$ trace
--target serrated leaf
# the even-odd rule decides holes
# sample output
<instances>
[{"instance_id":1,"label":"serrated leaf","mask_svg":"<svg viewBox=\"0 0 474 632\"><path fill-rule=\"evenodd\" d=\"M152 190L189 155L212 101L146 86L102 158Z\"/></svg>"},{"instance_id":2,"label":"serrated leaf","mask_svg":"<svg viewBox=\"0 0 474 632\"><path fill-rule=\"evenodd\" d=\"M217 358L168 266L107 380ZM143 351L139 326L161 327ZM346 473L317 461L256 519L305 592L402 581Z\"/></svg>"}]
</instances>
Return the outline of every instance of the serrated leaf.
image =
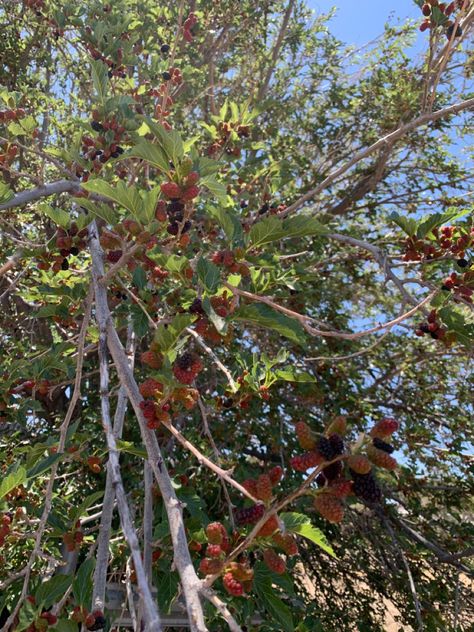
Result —
<instances>
[{"instance_id":1,"label":"serrated leaf","mask_svg":"<svg viewBox=\"0 0 474 632\"><path fill-rule=\"evenodd\" d=\"M20 610L19 615L19 619L18 623L15 627L15 632L21 632L29 627L36 618L37 616L37 609L29 600L25 600Z\"/></svg>"},{"instance_id":2,"label":"serrated leaf","mask_svg":"<svg viewBox=\"0 0 474 632\"><path fill-rule=\"evenodd\" d=\"M157 139L159 144L165 153L169 161L176 165L183 156L184 154L184 148L182 139L179 133L175 130L166 130L162 125L155 123L150 119L146 117L146 122L151 132L154 134ZM168 164L168 170L170 167Z\"/></svg>"},{"instance_id":3,"label":"serrated leaf","mask_svg":"<svg viewBox=\"0 0 474 632\"><path fill-rule=\"evenodd\" d=\"M389 219L395 223L407 234L411 237L415 235L417 227L417 222L412 218L408 218L400 215L396 212L394 212L389 215Z\"/></svg>"},{"instance_id":4,"label":"serrated leaf","mask_svg":"<svg viewBox=\"0 0 474 632\"><path fill-rule=\"evenodd\" d=\"M108 224L112 226L116 225L119 221L119 217L115 210L109 206L105 204L94 202L90 200L86 199L81 199L81 206L85 208L94 216L100 217L102 219Z\"/></svg>"},{"instance_id":5,"label":"serrated leaf","mask_svg":"<svg viewBox=\"0 0 474 632\"><path fill-rule=\"evenodd\" d=\"M20 467L14 472L12 472L3 478L0 484L0 499L2 498L12 490L25 482L27 478L27 474L24 467Z\"/></svg>"},{"instance_id":6,"label":"serrated leaf","mask_svg":"<svg viewBox=\"0 0 474 632\"><path fill-rule=\"evenodd\" d=\"M121 181L114 187L104 180L98 179L94 179L82 184L82 187L88 191L108 198L116 202L131 212L134 216L139 216L142 209L143 203L136 187L130 186Z\"/></svg>"},{"instance_id":7,"label":"serrated leaf","mask_svg":"<svg viewBox=\"0 0 474 632\"><path fill-rule=\"evenodd\" d=\"M165 173L169 172L170 168L169 161L163 148L146 140L142 140L140 143L129 151L122 155L120 159L124 159L130 157L137 157L142 159L161 171Z\"/></svg>"},{"instance_id":8,"label":"serrated leaf","mask_svg":"<svg viewBox=\"0 0 474 632\"><path fill-rule=\"evenodd\" d=\"M305 215L299 215L294 217L291 217L283 221L282 229L283 233L283 238L291 238L315 235L322 235L328 233L329 229L315 218Z\"/></svg>"},{"instance_id":9,"label":"serrated leaf","mask_svg":"<svg viewBox=\"0 0 474 632\"><path fill-rule=\"evenodd\" d=\"M132 278L133 282L133 283L137 288L141 290L145 287L147 282L147 278L146 274L144 270L141 266L137 266L133 272Z\"/></svg>"},{"instance_id":10,"label":"serrated leaf","mask_svg":"<svg viewBox=\"0 0 474 632\"><path fill-rule=\"evenodd\" d=\"M278 597L272 584L272 578L262 573L260 573L253 583L253 588L259 599L259 606L262 606L268 613L272 617L277 620L281 627L285 632L294 632L294 624L292 614L290 608ZM257 568L257 575L260 569Z\"/></svg>"},{"instance_id":11,"label":"serrated leaf","mask_svg":"<svg viewBox=\"0 0 474 632\"><path fill-rule=\"evenodd\" d=\"M270 216L259 222L253 225L248 234L247 241L248 245L254 248L256 248L281 238L283 235L283 225L282 220L274 216Z\"/></svg>"},{"instance_id":12,"label":"serrated leaf","mask_svg":"<svg viewBox=\"0 0 474 632\"><path fill-rule=\"evenodd\" d=\"M213 195L218 201L227 206L228 202L228 196L226 186L222 183L218 181L214 175L210 175L205 177L201 178L199 184L207 188Z\"/></svg>"},{"instance_id":13,"label":"serrated leaf","mask_svg":"<svg viewBox=\"0 0 474 632\"><path fill-rule=\"evenodd\" d=\"M78 605L90 608L93 587L92 582L92 576L95 566L95 558L91 558L84 561L77 572L73 582L73 594Z\"/></svg>"},{"instance_id":14,"label":"serrated leaf","mask_svg":"<svg viewBox=\"0 0 474 632\"><path fill-rule=\"evenodd\" d=\"M234 319L252 323L275 331L299 345L304 346L306 341L304 330L300 323L274 310L265 304L258 303L244 306L234 313L233 317Z\"/></svg>"},{"instance_id":15,"label":"serrated leaf","mask_svg":"<svg viewBox=\"0 0 474 632\"><path fill-rule=\"evenodd\" d=\"M213 218L215 218L224 231L228 239L236 243L241 241L243 237L243 233L242 226L235 214L221 207L209 207L205 209Z\"/></svg>"},{"instance_id":16,"label":"serrated leaf","mask_svg":"<svg viewBox=\"0 0 474 632\"><path fill-rule=\"evenodd\" d=\"M100 103L104 104L106 99L108 87L108 68L103 62L99 60L91 61L91 75L95 93L96 93Z\"/></svg>"},{"instance_id":17,"label":"serrated leaf","mask_svg":"<svg viewBox=\"0 0 474 632\"><path fill-rule=\"evenodd\" d=\"M65 229L69 226L70 222L70 218L69 213L63 210L45 203L38 204L38 209L52 220L56 224Z\"/></svg>"},{"instance_id":18,"label":"serrated leaf","mask_svg":"<svg viewBox=\"0 0 474 632\"><path fill-rule=\"evenodd\" d=\"M284 522L286 530L291 533L295 533L311 541L333 557L337 558L333 549L327 540L326 537L322 531L312 525L308 517L303 514L289 512L287 513L280 514L280 517Z\"/></svg>"},{"instance_id":19,"label":"serrated leaf","mask_svg":"<svg viewBox=\"0 0 474 632\"><path fill-rule=\"evenodd\" d=\"M70 575L63 575L57 574L47 581L42 583L36 591L35 596L37 606L42 606L43 609L47 609L60 599L71 585L73 577Z\"/></svg>"},{"instance_id":20,"label":"serrated leaf","mask_svg":"<svg viewBox=\"0 0 474 632\"><path fill-rule=\"evenodd\" d=\"M193 323L197 316L190 314L177 314L170 323L166 326L163 324L159 325L155 333L154 340L159 346L161 352L166 353L172 349L185 329Z\"/></svg>"},{"instance_id":21,"label":"serrated leaf","mask_svg":"<svg viewBox=\"0 0 474 632\"><path fill-rule=\"evenodd\" d=\"M205 289L210 293L214 293L218 288L220 284L220 270L215 264L201 257L198 262L196 268L196 272Z\"/></svg>"}]
</instances>

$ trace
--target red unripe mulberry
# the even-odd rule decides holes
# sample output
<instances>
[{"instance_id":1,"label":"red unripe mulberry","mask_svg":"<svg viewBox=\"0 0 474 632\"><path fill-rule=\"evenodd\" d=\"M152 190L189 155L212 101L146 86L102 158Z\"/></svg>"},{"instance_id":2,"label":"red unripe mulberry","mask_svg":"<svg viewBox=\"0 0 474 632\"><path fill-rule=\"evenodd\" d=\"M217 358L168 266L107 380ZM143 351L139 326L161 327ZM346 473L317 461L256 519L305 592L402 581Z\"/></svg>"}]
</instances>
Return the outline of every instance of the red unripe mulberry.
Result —
<instances>
[{"instance_id":1,"label":"red unripe mulberry","mask_svg":"<svg viewBox=\"0 0 474 632\"><path fill-rule=\"evenodd\" d=\"M298 442L303 449L308 450L312 450L316 447L316 442L308 425L304 421L300 421L296 423L295 428Z\"/></svg>"},{"instance_id":2,"label":"red unripe mulberry","mask_svg":"<svg viewBox=\"0 0 474 632\"><path fill-rule=\"evenodd\" d=\"M267 474L263 474L258 477L256 484L257 498L261 500L268 501L272 498L272 486L270 478Z\"/></svg>"},{"instance_id":3,"label":"red unripe mulberry","mask_svg":"<svg viewBox=\"0 0 474 632\"><path fill-rule=\"evenodd\" d=\"M389 436L399 429L399 424L395 419L387 417L378 422L372 429L370 432L370 436L373 437L383 438Z\"/></svg>"},{"instance_id":4,"label":"red unripe mulberry","mask_svg":"<svg viewBox=\"0 0 474 632\"><path fill-rule=\"evenodd\" d=\"M173 182L162 183L160 187L162 192L167 198L172 199L177 199L181 198L182 194L181 187L180 189L179 185Z\"/></svg>"},{"instance_id":5,"label":"red unripe mulberry","mask_svg":"<svg viewBox=\"0 0 474 632\"><path fill-rule=\"evenodd\" d=\"M268 568L274 572L278 574L283 574L286 569L286 564L285 560L272 549L266 549L263 553L263 559Z\"/></svg>"},{"instance_id":6,"label":"red unripe mulberry","mask_svg":"<svg viewBox=\"0 0 474 632\"><path fill-rule=\"evenodd\" d=\"M331 494L323 492L323 493L318 494L314 500L314 507L321 515L324 518L330 522L334 523L338 523L342 521L344 516L344 507L340 500Z\"/></svg>"}]
</instances>

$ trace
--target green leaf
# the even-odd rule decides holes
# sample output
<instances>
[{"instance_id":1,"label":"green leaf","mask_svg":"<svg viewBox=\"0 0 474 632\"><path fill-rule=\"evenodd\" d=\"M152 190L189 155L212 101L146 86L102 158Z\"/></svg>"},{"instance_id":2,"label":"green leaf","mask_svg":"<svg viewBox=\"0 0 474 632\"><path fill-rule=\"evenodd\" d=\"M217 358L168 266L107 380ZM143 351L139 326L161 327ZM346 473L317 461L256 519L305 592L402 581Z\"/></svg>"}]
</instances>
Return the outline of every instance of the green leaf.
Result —
<instances>
[{"instance_id":1,"label":"green leaf","mask_svg":"<svg viewBox=\"0 0 474 632\"><path fill-rule=\"evenodd\" d=\"M309 372L299 371L297 372L294 367L284 367L286 368L276 370L275 373L278 378L286 381L293 382L307 383L316 381L315 377L308 373Z\"/></svg>"},{"instance_id":2,"label":"green leaf","mask_svg":"<svg viewBox=\"0 0 474 632\"><path fill-rule=\"evenodd\" d=\"M412 218L408 218L400 215L396 212L392 212L389 216L389 219L395 223L407 234L411 237L415 235L417 227L417 222Z\"/></svg>"},{"instance_id":3,"label":"green leaf","mask_svg":"<svg viewBox=\"0 0 474 632\"><path fill-rule=\"evenodd\" d=\"M151 223L154 220L156 207L158 198L160 194L160 187L157 186L150 190L144 192L143 197L142 204L142 208L140 213L138 217L142 223L147 224Z\"/></svg>"},{"instance_id":4,"label":"green leaf","mask_svg":"<svg viewBox=\"0 0 474 632\"><path fill-rule=\"evenodd\" d=\"M37 477L51 468L53 464L57 462L61 459L62 455L60 454L51 454L46 457L40 461L32 468L27 472L27 478L29 479Z\"/></svg>"},{"instance_id":5,"label":"green leaf","mask_svg":"<svg viewBox=\"0 0 474 632\"><path fill-rule=\"evenodd\" d=\"M210 214L217 221L224 231L227 237L231 241L238 242L242 240L243 234L242 226L235 214L228 209L225 209L221 207L211 207L206 207L206 212Z\"/></svg>"},{"instance_id":6,"label":"green leaf","mask_svg":"<svg viewBox=\"0 0 474 632\"><path fill-rule=\"evenodd\" d=\"M47 609L60 599L71 585L73 579L71 575L62 575L58 574L40 585L35 594L36 604L44 609Z\"/></svg>"},{"instance_id":7,"label":"green leaf","mask_svg":"<svg viewBox=\"0 0 474 632\"><path fill-rule=\"evenodd\" d=\"M179 575L175 572L168 572L166 573L160 573L155 575L156 579L155 584L157 587L157 599L159 612L163 614L169 614L172 605L178 594L179 586Z\"/></svg>"},{"instance_id":8,"label":"green leaf","mask_svg":"<svg viewBox=\"0 0 474 632\"><path fill-rule=\"evenodd\" d=\"M210 293L214 293L218 288L220 284L220 270L215 264L201 257L198 262L196 268L196 272L205 289Z\"/></svg>"},{"instance_id":9,"label":"green leaf","mask_svg":"<svg viewBox=\"0 0 474 632\"><path fill-rule=\"evenodd\" d=\"M104 180L98 179L94 179L82 184L83 188L93 193L109 198L130 211L135 216L139 215L142 208L142 200L136 187L130 186L120 180L114 188Z\"/></svg>"},{"instance_id":10,"label":"green leaf","mask_svg":"<svg viewBox=\"0 0 474 632\"><path fill-rule=\"evenodd\" d=\"M306 215L298 215L284 220L282 229L284 234L283 237L288 238L302 237L314 235L321 235L329 233L329 228L314 218Z\"/></svg>"},{"instance_id":11,"label":"green leaf","mask_svg":"<svg viewBox=\"0 0 474 632\"><path fill-rule=\"evenodd\" d=\"M120 451L135 455L140 458L147 459L147 453L145 449L137 447L131 442L126 441L122 440L117 440L117 449Z\"/></svg>"},{"instance_id":12,"label":"green leaf","mask_svg":"<svg viewBox=\"0 0 474 632\"><path fill-rule=\"evenodd\" d=\"M52 206L46 203L42 203L38 205L38 210L39 210L46 215L56 224L65 229L69 227L70 222L70 218L69 214L65 211L61 209Z\"/></svg>"},{"instance_id":13,"label":"green leaf","mask_svg":"<svg viewBox=\"0 0 474 632\"><path fill-rule=\"evenodd\" d=\"M334 550L328 542L324 533L312 525L308 517L302 514L290 512L281 514L280 517L284 522L286 530L291 533L295 533L310 540L333 557L336 557Z\"/></svg>"},{"instance_id":14,"label":"green leaf","mask_svg":"<svg viewBox=\"0 0 474 632\"><path fill-rule=\"evenodd\" d=\"M155 333L154 340L159 345L161 353L165 353L172 349L185 329L193 323L197 316L190 314L177 314L170 323L166 326L163 324L159 325Z\"/></svg>"},{"instance_id":15,"label":"green leaf","mask_svg":"<svg viewBox=\"0 0 474 632\"><path fill-rule=\"evenodd\" d=\"M100 217L102 219L108 224L112 226L116 225L120 219L115 211L109 206L105 204L101 203L93 202L87 199L81 199L81 206L85 208L94 216Z\"/></svg>"},{"instance_id":16,"label":"green leaf","mask_svg":"<svg viewBox=\"0 0 474 632\"><path fill-rule=\"evenodd\" d=\"M267 305L260 303L253 304L244 306L234 313L234 319L252 323L276 331L285 337L302 346L306 343L304 330L300 323L279 312L275 311Z\"/></svg>"},{"instance_id":17,"label":"green leaf","mask_svg":"<svg viewBox=\"0 0 474 632\"><path fill-rule=\"evenodd\" d=\"M14 193L5 183L1 182L0 183L0 204L4 204L10 200L14 197Z\"/></svg>"},{"instance_id":18,"label":"green leaf","mask_svg":"<svg viewBox=\"0 0 474 632\"><path fill-rule=\"evenodd\" d=\"M95 504L98 500L102 498L104 494L104 490L100 490L89 495L76 507L72 508L70 515L70 520L75 523L79 519L86 514L88 508Z\"/></svg>"},{"instance_id":19,"label":"green leaf","mask_svg":"<svg viewBox=\"0 0 474 632\"><path fill-rule=\"evenodd\" d=\"M218 201L227 206L228 204L228 196L226 186L222 183L218 181L214 175L210 175L201 179L199 183L202 186L206 187L214 196Z\"/></svg>"},{"instance_id":20,"label":"green leaf","mask_svg":"<svg viewBox=\"0 0 474 632\"><path fill-rule=\"evenodd\" d=\"M106 99L108 88L108 68L103 62L99 60L91 61L91 73L94 89L101 104L104 104Z\"/></svg>"},{"instance_id":21,"label":"green leaf","mask_svg":"<svg viewBox=\"0 0 474 632\"><path fill-rule=\"evenodd\" d=\"M273 216L271 216L253 225L248 234L247 241L248 245L255 248L279 239L283 236L283 224L281 220Z\"/></svg>"},{"instance_id":22,"label":"green leaf","mask_svg":"<svg viewBox=\"0 0 474 632\"><path fill-rule=\"evenodd\" d=\"M84 561L77 572L73 582L73 592L77 605L83 606L89 609L92 596L93 583L92 582L92 576L95 566L95 558L91 558Z\"/></svg>"},{"instance_id":23,"label":"green leaf","mask_svg":"<svg viewBox=\"0 0 474 632\"><path fill-rule=\"evenodd\" d=\"M447 16L437 7L431 7L431 19L434 24L438 26L446 24L449 21Z\"/></svg>"},{"instance_id":24,"label":"green leaf","mask_svg":"<svg viewBox=\"0 0 474 632\"><path fill-rule=\"evenodd\" d=\"M137 288L141 290L145 287L147 282L147 278L146 274L144 270L141 266L137 266L133 272L132 279L134 284Z\"/></svg>"},{"instance_id":25,"label":"green leaf","mask_svg":"<svg viewBox=\"0 0 474 632\"><path fill-rule=\"evenodd\" d=\"M12 472L3 478L0 484L0 499L2 498L12 490L22 484L27 480L27 476L26 471L24 467L20 467L14 472Z\"/></svg>"},{"instance_id":26,"label":"green leaf","mask_svg":"<svg viewBox=\"0 0 474 632\"><path fill-rule=\"evenodd\" d=\"M159 144L169 160L176 166L184 155L184 148L182 139L179 133L174 130L166 130L162 125L155 123L150 119L146 117L146 123L151 131L157 139ZM167 169L169 170L170 166L168 164Z\"/></svg>"},{"instance_id":27,"label":"green leaf","mask_svg":"<svg viewBox=\"0 0 474 632\"><path fill-rule=\"evenodd\" d=\"M280 625L282 630L286 632L294 632L294 624L290 608L278 597L272 584L272 577L266 573L262 573L259 568L261 564L256 565L256 566L256 575L254 578L253 588L259 600L259 606L263 607L271 617L275 619Z\"/></svg>"},{"instance_id":28,"label":"green leaf","mask_svg":"<svg viewBox=\"0 0 474 632\"><path fill-rule=\"evenodd\" d=\"M161 171L165 173L169 172L170 168L169 161L163 148L146 140L142 140L138 145L122 155L120 159L124 159L130 157L136 157L141 158Z\"/></svg>"},{"instance_id":29,"label":"green leaf","mask_svg":"<svg viewBox=\"0 0 474 632\"><path fill-rule=\"evenodd\" d=\"M19 621L15 628L15 632L21 632L29 627L37 617L37 609L29 600L25 600L20 610L19 615Z\"/></svg>"}]
</instances>

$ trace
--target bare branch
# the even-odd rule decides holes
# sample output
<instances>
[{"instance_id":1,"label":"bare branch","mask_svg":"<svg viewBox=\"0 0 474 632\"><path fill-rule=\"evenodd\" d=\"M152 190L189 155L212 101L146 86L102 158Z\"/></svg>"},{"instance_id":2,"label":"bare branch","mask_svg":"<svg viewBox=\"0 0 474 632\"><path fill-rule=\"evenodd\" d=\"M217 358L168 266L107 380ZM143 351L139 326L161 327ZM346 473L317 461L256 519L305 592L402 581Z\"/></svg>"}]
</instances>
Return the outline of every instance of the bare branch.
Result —
<instances>
[{"instance_id":1,"label":"bare branch","mask_svg":"<svg viewBox=\"0 0 474 632\"><path fill-rule=\"evenodd\" d=\"M66 192L78 191L80 189L80 185L79 181L63 180L58 181L43 185L30 190L26 190L16 194L13 198L2 204L0 204L0 210L6 210L14 207L27 205L27 203L35 201L42 198Z\"/></svg>"},{"instance_id":2,"label":"bare branch","mask_svg":"<svg viewBox=\"0 0 474 632\"><path fill-rule=\"evenodd\" d=\"M323 191L340 176L362 160L377 151L392 144L409 132L415 129L444 117L474 108L474 97L434 112L426 112L412 121L402 126L396 130L381 138L370 146L359 151L346 163L328 175L319 185L302 196L278 215L280 217L286 217L300 208L307 202L311 200Z\"/></svg>"}]
</instances>

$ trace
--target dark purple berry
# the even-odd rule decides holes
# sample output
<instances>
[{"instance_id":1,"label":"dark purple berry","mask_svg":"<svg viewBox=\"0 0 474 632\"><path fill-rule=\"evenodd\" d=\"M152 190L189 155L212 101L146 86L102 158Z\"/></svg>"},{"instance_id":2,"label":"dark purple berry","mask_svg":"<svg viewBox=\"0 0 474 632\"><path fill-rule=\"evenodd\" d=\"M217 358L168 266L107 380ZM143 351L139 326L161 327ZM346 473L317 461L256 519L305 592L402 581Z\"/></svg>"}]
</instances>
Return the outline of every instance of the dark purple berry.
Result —
<instances>
[{"instance_id":1,"label":"dark purple berry","mask_svg":"<svg viewBox=\"0 0 474 632\"><path fill-rule=\"evenodd\" d=\"M375 437L372 442L375 447L389 454L393 453L395 449L392 445L389 444L377 437Z\"/></svg>"}]
</instances>

